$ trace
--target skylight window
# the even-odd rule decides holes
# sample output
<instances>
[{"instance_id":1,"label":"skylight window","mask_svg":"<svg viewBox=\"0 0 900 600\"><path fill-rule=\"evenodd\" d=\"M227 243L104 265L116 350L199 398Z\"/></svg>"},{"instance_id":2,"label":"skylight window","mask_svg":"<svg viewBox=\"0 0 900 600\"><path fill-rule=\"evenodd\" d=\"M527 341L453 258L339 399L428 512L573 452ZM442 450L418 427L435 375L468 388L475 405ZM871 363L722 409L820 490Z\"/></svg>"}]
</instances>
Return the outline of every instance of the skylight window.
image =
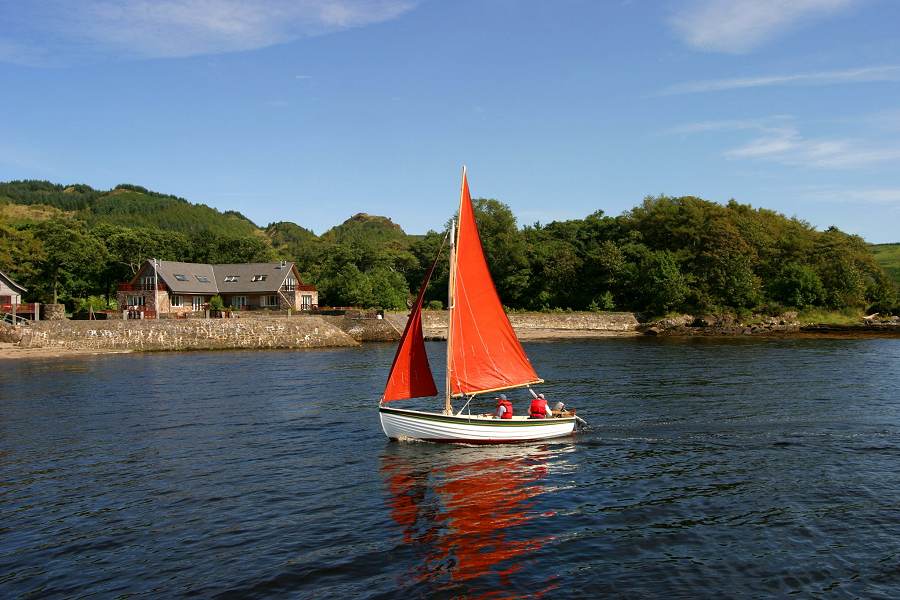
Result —
<instances>
[{"instance_id":1,"label":"skylight window","mask_svg":"<svg viewBox=\"0 0 900 600\"><path fill-rule=\"evenodd\" d=\"M265 281L266 281L267 277L267 275L263 274L261 275L253 275L251 279L252 282Z\"/></svg>"},{"instance_id":2,"label":"skylight window","mask_svg":"<svg viewBox=\"0 0 900 600\"><path fill-rule=\"evenodd\" d=\"M189 279L186 275L182 274L174 274L174 277L179 281L185 282L189 280Z\"/></svg>"},{"instance_id":3,"label":"skylight window","mask_svg":"<svg viewBox=\"0 0 900 600\"><path fill-rule=\"evenodd\" d=\"M227 275L229 276L225 276L224 282L226 283L230 283L237 282L239 277L240 276L232 275Z\"/></svg>"},{"instance_id":4,"label":"skylight window","mask_svg":"<svg viewBox=\"0 0 900 600\"><path fill-rule=\"evenodd\" d=\"M196 278L198 282L205 283L209 283L209 281L210 281L208 277L204 275L195 275Z\"/></svg>"}]
</instances>

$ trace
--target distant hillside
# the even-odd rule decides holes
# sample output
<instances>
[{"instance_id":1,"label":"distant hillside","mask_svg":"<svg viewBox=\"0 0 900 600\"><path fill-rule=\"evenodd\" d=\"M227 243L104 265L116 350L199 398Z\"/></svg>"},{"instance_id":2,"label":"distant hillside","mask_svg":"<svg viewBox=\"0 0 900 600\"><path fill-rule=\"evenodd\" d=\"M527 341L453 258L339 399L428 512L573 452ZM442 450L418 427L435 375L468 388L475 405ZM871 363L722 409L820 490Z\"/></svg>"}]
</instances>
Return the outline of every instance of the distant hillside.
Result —
<instances>
[{"instance_id":1,"label":"distant hillside","mask_svg":"<svg viewBox=\"0 0 900 600\"><path fill-rule=\"evenodd\" d=\"M132 227L149 227L187 234L210 232L218 235L234 237L258 234L259 228L243 215L234 211L222 212L202 204L193 204L182 198L150 191L140 186L122 184L109 191L96 190L83 184L65 186L44 181L14 181L0 184L0 199L5 199L14 204L30 206L40 205L52 207L69 212L89 223L104 223Z\"/></svg>"},{"instance_id":2,"label":"distant hillside","mask_svg":"<svg viewBox=\"0 0 900 600\"><path fill-rule=\"evenodd\" d=\"M318 242L319 238L310 230L291 222L281 221L282 222L271 223L266 227L265 231L272 241L274 246L291 245L299 245Z\"/></svg>"},{"instance_id":3,"label":"distant hillside","mask_svg":"<svg viewBox=\"0 0 900 600\"><path fill-rule=\"evenodd\" d=\"M322 240L333 243L374 243L379 244L394 242L404 246L409 245L410 239L400 226L394 223L387 217L371 215L364 213L358 213L337 226L330 229L321 236Z\"/></svg>"},{"instance_id":4,"label":"distant hillside","mask_svg":"<svg viewBox=\"0 0 900 600\"><path fill-rule=\"evenodd\" d=\"M900 285L900 243L892 243L890 244L876 244L870 245L870 249L872 250L875 260L888 275L892 278L894 282Z\"/></svg>"},{"instance_id":5,"label":"distant hillside","mask_svg":"<svg viewBox=\"0 0 900 600\"><path fill-rule=\"evenodd\" d=\"M36 223L65 215L65 212L55 207L44 205L28 205L16 204L4 198L0 198L0 222L4 222L13 225L20 225L30 223Z\"/></svg>"},{"instance_id":6,"label":"distant hillside","mask_svg":"<svg viewBox=\"0 0 900 600\"><path fill-rule=\"evenodd\" d=\"M321 253L322 240L310 230L291 222L283 221L269 224L264 231L279 255L289 257L299 264L301 269L308 270L313 262L317 260Z\"/></svg>"}]
</instances>

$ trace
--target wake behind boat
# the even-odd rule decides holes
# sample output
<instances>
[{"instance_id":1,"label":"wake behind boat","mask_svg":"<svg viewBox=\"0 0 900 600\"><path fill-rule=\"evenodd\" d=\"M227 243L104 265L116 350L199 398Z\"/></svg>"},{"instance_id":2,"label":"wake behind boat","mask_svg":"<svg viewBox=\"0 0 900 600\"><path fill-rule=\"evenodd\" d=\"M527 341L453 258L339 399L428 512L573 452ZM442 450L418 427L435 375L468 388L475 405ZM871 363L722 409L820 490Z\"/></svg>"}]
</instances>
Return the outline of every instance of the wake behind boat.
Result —
<instances>
[{"instance_id":1,"label":"wake behind boat","mask_svg":"<svg viewBox=\"0 0 900 600\"><path fill-rule=\"evenodd\" d=\"M439 259L440 251L426 275L400 341L379 406L379 413L383 430L388 437L447 442L498 443L546 439L568 435L574 431L576 418L574 411L554 411L551 418L516 417L499 419L483 414L471 414L470 404L478 395L514 388L531 386L543 382L530 363L504 311L490 275L478 232L464 168L461 189L458 222L452 222L449 234L450 252L450 270L448 306L447 361L444 408L441 413L388 407L387 402L438 395L425 348L422 324L422 311L425 291ZM455 413L451 402L455 397L465 401L461 409Z\"/></svg>"}]
</instances>

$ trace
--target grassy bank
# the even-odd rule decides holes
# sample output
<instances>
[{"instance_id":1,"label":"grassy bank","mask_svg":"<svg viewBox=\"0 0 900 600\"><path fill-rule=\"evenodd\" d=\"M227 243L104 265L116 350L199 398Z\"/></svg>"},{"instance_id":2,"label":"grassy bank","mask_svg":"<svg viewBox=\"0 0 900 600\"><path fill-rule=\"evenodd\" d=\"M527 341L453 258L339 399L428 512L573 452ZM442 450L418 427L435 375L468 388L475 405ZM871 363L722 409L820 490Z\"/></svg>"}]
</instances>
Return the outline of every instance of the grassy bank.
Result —
<instances>
[{"instance_id":1,"label":"grassy bank","mask_svg":"<svg viewBox=\"0 0 900 600\"><path fill-rule=\"evenodd\" d=\"M798 321L803 325L858 325L862 323L863 312L858 309L848 309L837 311L818 308L811 308L799 312L798 317Z\"/></svg>"},{"instance_id":2,"label":"grassy bank","mask_svg":"<svg viewBox=\"0 0 900 600\"><path fill-rule=\"evenodd\" d=\"M890 244L875 244L870 246L876 261L881 268L900 286L900 243L892 243Z\"/></svg>"}]
</instances>

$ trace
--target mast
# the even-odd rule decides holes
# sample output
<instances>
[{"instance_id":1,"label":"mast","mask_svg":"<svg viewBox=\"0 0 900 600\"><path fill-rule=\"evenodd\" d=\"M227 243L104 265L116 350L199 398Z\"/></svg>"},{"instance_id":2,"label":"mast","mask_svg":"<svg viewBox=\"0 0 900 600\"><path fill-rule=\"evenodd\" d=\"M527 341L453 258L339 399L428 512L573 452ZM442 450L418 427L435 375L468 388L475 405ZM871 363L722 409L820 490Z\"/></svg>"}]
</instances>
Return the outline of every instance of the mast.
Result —
<instances>
[{"instance_id":1,"label":"mast","mask_svg":"<svg viewBox=\"0 0 900 600\"><path fill-rule=\"evenodd\" d=\"M445 404L444 413L449 415L453 414L451 401L452 397L451 382L452 340L453 326L452 328L454 304L455 300L453 293L455 285L457 266L456 239L456 220L455 218L451 220L450 247L450 267L448 285L448 318L446 364L445 399ZM461 210L466 179L466 168L464 165L462 171L460 198L460 210Z\"/></svg>"}]
</instances>

